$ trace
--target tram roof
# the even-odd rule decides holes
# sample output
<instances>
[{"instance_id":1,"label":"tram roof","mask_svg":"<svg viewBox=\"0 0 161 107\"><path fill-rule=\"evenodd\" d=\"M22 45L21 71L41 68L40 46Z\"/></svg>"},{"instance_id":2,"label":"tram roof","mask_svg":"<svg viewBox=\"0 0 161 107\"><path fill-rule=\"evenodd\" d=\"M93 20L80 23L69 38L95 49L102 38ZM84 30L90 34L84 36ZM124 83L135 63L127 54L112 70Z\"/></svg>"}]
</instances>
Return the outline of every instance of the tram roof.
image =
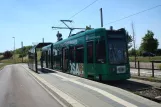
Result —
<instances>
[{"instance_id":1,"label":"tram roof","mask_svg":"<svg viewBox=\"0 0 161 107\"><path fill-rule=\"evenodd\" d=\"M83 32L76 34L73 36L67 38L63 40L53 43L53 45L55 45L60 44L69 40L75 39L79 37L84 36L86 34L92 33L100 31L105 30L105 28L97 28L95 29L87 30ZM47 45L42 48L45 50L49 47L50 47L51 44Z\"/></svg>"},{"instance_id":2,"label":"tram roof","mask_svg":"<svg viewBox=\"0 0 161 107\"><path fill-rule=\"evenodd\" d=\"M73 36L67 38L63 40L59 41L55 43L53 43L53 45L60 44L69 40L75 39L79 37L84 36L84 35L96 32L98 32L106 29L104 28L97 28L95 29L87 30L83 32L76 34Z\"/></svg>"}]
</instances>

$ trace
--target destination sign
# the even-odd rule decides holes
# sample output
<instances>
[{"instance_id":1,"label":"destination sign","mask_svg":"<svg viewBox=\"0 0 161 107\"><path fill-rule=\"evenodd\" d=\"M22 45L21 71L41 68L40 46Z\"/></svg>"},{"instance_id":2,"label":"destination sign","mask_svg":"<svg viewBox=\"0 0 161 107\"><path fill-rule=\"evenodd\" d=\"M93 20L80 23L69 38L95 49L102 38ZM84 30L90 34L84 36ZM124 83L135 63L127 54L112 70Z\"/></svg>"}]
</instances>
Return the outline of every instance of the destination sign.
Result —
<instances>
[{"instance_id":1,"label":"destination sign","mask_svg":"<svg viewBox=\"0 0 161 107\"><path fill-rule=\"evenodd\" d=\"M126 36L121 34L119 35L118 33L117 35L115 34L111 34L113 35L108 35L108 38L124 38Z\"/></svg>"},{"instance_id":2,"label":"destination sign","mask_svg":"<svg viewBox=\"0 0 161 107\"><path fill-rule=\"evenodd\" d=\"M96 37L93 33L92 35L88 35L86 36L86 40L91 40L96 39L100 39L100 37L99 35L97 36Z\"/></svg>"}]
</instances>

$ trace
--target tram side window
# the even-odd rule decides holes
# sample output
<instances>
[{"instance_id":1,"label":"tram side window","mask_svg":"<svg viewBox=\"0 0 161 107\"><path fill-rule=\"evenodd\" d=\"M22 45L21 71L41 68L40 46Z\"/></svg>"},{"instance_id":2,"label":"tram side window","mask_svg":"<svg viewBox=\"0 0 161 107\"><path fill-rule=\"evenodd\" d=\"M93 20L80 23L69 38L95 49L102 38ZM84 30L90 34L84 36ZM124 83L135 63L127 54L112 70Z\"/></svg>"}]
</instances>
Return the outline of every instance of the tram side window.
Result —
<instances>
[{"instance_id":1,"label":"tram side window","mask_svg":"<svg viewBox=\"0 0 161 107\"><path fill-rule=\"evenodd\" d=\"M55 52L56 51L53 51L53 62L55 59L54 60Z\"/></svg>"},{"instance_id":2,"label":"tram side window","mask_svg":"<svg viewBox=\"0 0 161 107\"><path fill-rule=\"evenodd\" d=\"M59 53L61 52L57 51L56 60L56 61L58 64L60 60L59 57Z\"/></svg>"},{"instance_id":3,"label":"tram side window","mask_svg":"<svg viewBox=\"0 0 161 107\"><path fill-rule=\"evenodd\" d=\"M76 60L75 58L76 62L77 63L84 63L84 48L81 44L81 46L77 46L76 49Z\"/></svg>"},{"instance_id":4,"label":"tram side window","mask_svg":"<svg viewBox=\"0 0 161 107\"><path fill-rule=\"evenodd\" d=\"M60 55L61 57L60 52L61 51L56 50L58 51L55 53L57 53L54 57L56 63L56 67L60 67L61 59Z\"/></svg>"},{"instance_id":5,"label":"tram side window","mask_svg":"<svg viewBox=\"0 0 161 107\"><path fill-rule=\"evenodd\" d=\"M87 62L89 63L93 63L93 42L87 42Z\"/></svg>"},{"instance_id":6,"label":"tram side window","mask_svg":"<svg viewBox=\"0 0 161 107\"><path fill-rule=\"evenodd\" d=\"M48 67L48 51L45 52L45 57L46 67Z\"/></svg>"},{"instance_id":7,"label":"tram side window","mask_svg":"<svg viewBox=\"0 0 161 107\"><path fill-rule=\"evenodd\" d=\"M57 54L55 49L53 49L53 60L54 64L53 62L54 67L56 67L56 56Z\"/></svg>"},{"instance_id":8,"label":"tram side window","mask_svg":"<svg viewBox=\"0 0 161 107\"><path fill-rule=\"evenodd\" d=\"M72 46L70 49L70 58L71 62L74 62L74 48Z\"/></svg>"},{"instance_id":9,"label":"tram side window","mask_svg":"<svg viewBox=\"0 0 161 107\"><path fill-rule=\"evenodd\" d=\"M99 63L105 63L106 61L106 54L105 41L103 40L101 41L97 41L96 44L96 62Z\"/></svg>"},{"instance_id":10,"label":"tram side window","mask_svg":"<svg viewBox=\"0 0 161 107\"><path fill-rule=\"evenodd\" d=\"M50 49L48 52L48 63L50 64L51 57L50 54Z\"/></svg>"},{"instance_id":11,"label":"tram side window","mask_svg":"<svg viewBox=\"0 0 161 107\"><path fill-rule=\"evenodd\" d=\"M48 52L46 50L45 55L45 62L47 63L48 58L47 57Z\"/></svg>"},{"instance_id":12,"label":"tram side window","mask_svg":"<svg viewBox=\"0 0 161 107\"><path fill-rule=\"evenodd\" d=\"M69 50L65 49L65 59L68 59L69 55L68 56L68 51Z\"/></svg>"}]
</instances>

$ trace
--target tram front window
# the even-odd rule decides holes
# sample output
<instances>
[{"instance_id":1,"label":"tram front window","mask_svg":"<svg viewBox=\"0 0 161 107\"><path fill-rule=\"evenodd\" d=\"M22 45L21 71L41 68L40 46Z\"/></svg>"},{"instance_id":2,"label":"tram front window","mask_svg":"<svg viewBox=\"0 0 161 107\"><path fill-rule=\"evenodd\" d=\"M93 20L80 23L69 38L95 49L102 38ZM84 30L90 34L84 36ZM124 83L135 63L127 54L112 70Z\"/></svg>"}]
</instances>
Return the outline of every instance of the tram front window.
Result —
<instances>
[{"instance_id":1,"label":"tram front window","mask_svg":"<svg viewBox=\"0 0 161 107\"><path fill-rule=\"evenodd\" d=\"M105 63L106 61L106 53L105 44L105 40L100 40L102 41L97 41L96 44L96 63Z\"/></svg>"},{"instance_id":2,"label":"tram front window","mask_svg":"<svg viewBox=\"0 0 161 107\"><path fill-rule=\"evenodd\" d=\"M125 40L122 38L116 38L118 39L114 38L110 38L108 41L109 45L109 60L110 64L123 64L127 63L127 57L126 44Z\"/></svg>"}]
</instances>

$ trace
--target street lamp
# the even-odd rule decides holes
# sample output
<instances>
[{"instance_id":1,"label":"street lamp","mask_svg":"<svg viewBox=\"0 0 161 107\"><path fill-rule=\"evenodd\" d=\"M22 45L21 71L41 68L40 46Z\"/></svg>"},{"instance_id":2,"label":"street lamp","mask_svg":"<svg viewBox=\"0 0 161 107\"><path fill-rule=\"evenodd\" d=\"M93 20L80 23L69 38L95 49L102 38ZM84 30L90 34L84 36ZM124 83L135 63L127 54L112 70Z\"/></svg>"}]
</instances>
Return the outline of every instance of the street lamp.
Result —
<instances>
[{"instance_id":1,"label":"street lamp","mask_svg":"<svg viewBox=\"0 0 161 107\"><path fill-rule=\"evenodd\" d=\"M14 64L15 62L15 37L11 37L14 39L14 49L13 53L14 59Z\"/></svg>"}]
</instances>

